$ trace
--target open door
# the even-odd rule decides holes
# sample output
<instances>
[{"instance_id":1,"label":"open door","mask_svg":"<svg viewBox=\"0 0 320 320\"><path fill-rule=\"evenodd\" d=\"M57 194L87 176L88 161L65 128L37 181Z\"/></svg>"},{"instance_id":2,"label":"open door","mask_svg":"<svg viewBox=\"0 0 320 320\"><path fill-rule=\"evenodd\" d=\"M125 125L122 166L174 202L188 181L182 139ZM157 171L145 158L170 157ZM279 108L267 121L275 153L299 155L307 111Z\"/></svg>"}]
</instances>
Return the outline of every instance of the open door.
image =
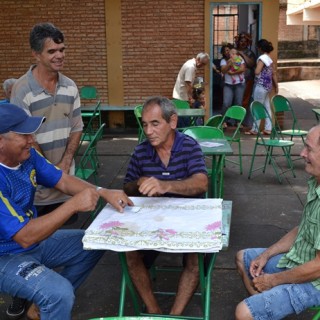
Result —
<instances>
[{"instance_id":1,"label":"open door","mask_svg":"<svg viewBox=\"0 0 320 320\"><path fill-rule=\"evenodd\" d=\"M211 30L210 57L219 71L220 67L220 61L222 57L220 52L222 45L228 43L235 44L235 38L239 33L244 32L251 35L252 41L249 48L256 54L256 43L261 35L260 26L261 22L260 12L261 12L259 3L255 4L223 3L216 3L211 3L210 9L211 11ZM210 115L219 114L222 108L223 98L223 80L220 74L211 69L210 80L211 85L210 92L210 107L211 105Z\"/></svg>"}]
</instances>

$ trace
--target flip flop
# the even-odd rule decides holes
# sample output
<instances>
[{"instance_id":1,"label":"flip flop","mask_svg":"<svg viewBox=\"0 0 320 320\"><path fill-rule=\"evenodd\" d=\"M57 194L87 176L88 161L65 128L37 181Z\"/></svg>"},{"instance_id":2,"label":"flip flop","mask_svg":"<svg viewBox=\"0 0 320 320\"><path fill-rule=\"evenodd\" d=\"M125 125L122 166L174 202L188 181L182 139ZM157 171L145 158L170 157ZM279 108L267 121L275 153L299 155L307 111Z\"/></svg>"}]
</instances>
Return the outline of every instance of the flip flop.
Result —
<instances>
[{"instance_id":1,"label":"flip flop","mask_svg":"<svg viewBox=\"0 0 320 320\"><path fill-rule=\"evenodd\" d=\"M264 130L263 133L265 135L271 135L271 131L267 130Z\"/></svg>"},{"instance_id":2,"label":"flip flop","mask_svg":"<svg viewBox=\"0 0 320 320\"><path fill-rule=\"evenodd\" d=\"M258 133L254 131L250 130L243 133L246 135L257 135Z\"/></svg>"}]
</instances>

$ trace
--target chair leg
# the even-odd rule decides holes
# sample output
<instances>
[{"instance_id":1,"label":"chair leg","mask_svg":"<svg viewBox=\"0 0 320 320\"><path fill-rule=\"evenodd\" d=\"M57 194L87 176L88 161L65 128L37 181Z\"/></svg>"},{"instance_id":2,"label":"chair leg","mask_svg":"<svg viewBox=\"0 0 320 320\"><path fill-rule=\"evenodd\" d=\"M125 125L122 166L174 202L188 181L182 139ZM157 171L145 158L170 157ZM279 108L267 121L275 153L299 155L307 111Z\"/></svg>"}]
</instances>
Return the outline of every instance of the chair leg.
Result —
<instances>
[{"instance_id":1,"label":"chair leg","mask_svg":"<svg viewBox=\"0 0 320 320\"><path fill-rule=\"evenodd\" d=\"M239 160L240 174L244 173L243 172L242 163L242 156L241 143L239 139L238 146Z\"/></svg>"},{"instance_id":2,"label":"chair leg","mask_svg":"<svg viewBox=\"0 0 320 320\"><path fill-rule=\"evenodd\" d=\"M251 177L251 175L253 171L253 166L255 158L256 151L257 147L257 144L255 144L255 145L251 161L251 162L248 178L249 180Z\"/></svg>"}]
</instances>

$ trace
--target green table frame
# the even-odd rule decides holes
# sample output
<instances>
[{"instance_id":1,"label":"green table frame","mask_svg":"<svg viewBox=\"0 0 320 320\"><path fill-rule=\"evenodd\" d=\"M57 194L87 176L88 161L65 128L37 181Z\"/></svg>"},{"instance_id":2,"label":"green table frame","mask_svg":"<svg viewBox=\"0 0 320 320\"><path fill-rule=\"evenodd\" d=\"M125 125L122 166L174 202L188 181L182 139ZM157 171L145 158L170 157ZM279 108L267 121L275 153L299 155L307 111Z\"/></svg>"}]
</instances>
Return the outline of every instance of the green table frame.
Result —
<instances>
[{"instance_id":1,"label":"green table frame","mask_svg":"<svg viewBox=\"0 0 320 320\"><path fill-rule=\"evenodd\" d=\"M211 296L212 270L213 271L216 259L218 253L198 253L199 269L199 283L200 289L198 293L201 297L203 315L202 317L188 316L179 316L165 315L167 317L175 319L210 320ZM128 290L132 299L135 313L136 316L151 316L143 312L140 304L138 295L131 280L127 265L125 252L120 252L119 256L123 274L121 283L120 294L119 309L118 316L124 316L124 311L126 295L126 291ZM222 223L223 225L222 246L222 250L226 250L229 245L230 231L232 211L232 201L223 201ZM158 315L152 314L153 317L163 317L164 315Z\"/></svg>"},{"instance_id":2,"label":"green table frame","mask_svg":"<svg viewBox=\"0 0 320 320\"><path fill-rule=\"evenodd\" d=\"M214 147L206 147L201 145L202 152L205 156L209 156L212 158L211 163L211 194L209 194L209 197L216 198L223 198L224 178L224 171L225 155L232 155L233 151L229 143L226 139L211 139L209 140L198 140L199 143L204 142L213 142L220 143L222 146Z\"/></svg>"}]
</instances>

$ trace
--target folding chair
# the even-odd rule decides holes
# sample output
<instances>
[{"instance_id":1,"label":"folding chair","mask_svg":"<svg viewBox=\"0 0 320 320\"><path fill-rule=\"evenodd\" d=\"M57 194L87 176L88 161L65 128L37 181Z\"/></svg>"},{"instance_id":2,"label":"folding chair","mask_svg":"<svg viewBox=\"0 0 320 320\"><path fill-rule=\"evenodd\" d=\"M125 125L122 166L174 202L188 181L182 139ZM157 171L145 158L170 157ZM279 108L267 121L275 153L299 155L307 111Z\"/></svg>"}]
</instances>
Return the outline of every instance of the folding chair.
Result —
<instances>
[{"instance_id":1,"label":"folding chair","mask_svg":"<svg viewBox=\"0 0 320 320\"><path fill-rule=\"evenodd\" d=\"M235 120L238 123L236 128L232 135L227 135L225 132L225 137L232 146L232 143L236 143L238 144L238 148L239 160L238 162L226 158L226 161L228 161L237 165L239 165L241 175L243 173L242 160L241 140L240 133L240 129L243 121L246 115L246 110L244 107L240 106L232 106L227 109L227 110L221 121L219 126L217 127L223 130L223 124L226 120L225 119L227 118Z\"/></svg>"},{"instance_id":2,"label":"folding chair","mask_svg":"<svg viewBox=\"0 0 320 320\"><path fill-rule=\"evenodd\" d=\"M223 187L224 181L223 174L223 170L225 155L212 156L211 168L207 168L208 176L211 177L211 195L216 192L216 187L219 188L218 197L223 198ZM225 139L224 133L221 129L213 127L205 126L196 126L187 128L182 132L187 135L188 135L197 140ZM208 192L207 195L208 197Z\"/></svg>"},{"instance_id":3,"label":"folding chair","mask_svg":"<svg viewBox=\"0 0 320 320\"><path fill-rule=\"evenodd\" d=\"M281 95L274 95L271 100L274 107L274 117L276 122L276 126L279 133L284 136L290 136L290 140L292 141L294 136L295 137L300 137L305 144L304 137L307 135L308 131L300 129L296 116L289 100ZM291 128L290 129L282 130L281 131L279 123L278 114L280 112L286 112L291 114L292 120Z\"/></svg>"},{"instance_id":4,"label":"folding chair","mask_svg":"<svg viewBox=\"0 0 320 320\"><path fill-rule=\"evenodd\" d=\"M258 131L255 144L251 162L249 174L248 178L250 179L253 172L262 169L263 173L265 173L266 167L267 164L271 164L275 172L280 184L282 181L280 175L288 171L292 172L293 178L295 175L290 153L291 148L295 143L292 141L284 140L280 138L276 129L272 126L272 132L269 138L264 138L262 132ZM251 111L254 121L265 119L269 117L271 121L270 116L265 108L261 103L257 101L253 101L251 104ZM286 159L289 169L281 172L279 172L279 168L275 160L273 153L273 148L281 148ZM264 164L263 166L255 169L253 169L254 161L255 161L256 151L258 146L263 146L266 152Z\"/></svg>"},{"instance_id":5,"label":"folding chair","mask_svg":"<svg viewBox=\"0 0 320 320\"><path fill-rule=\"evenodd\" d=\"M223 120L223 115L219 114L220 115L215 115L211 117L206 121L204 125L207 126L216 127L217 129L221 123L222 118Z\"/></svg>"},{"instance_id":6,"label":"folding chair","mask_svg":"<svg viewBox=\"0 0 320 320\"><path fill-rule=\"evenodd\" d=\"M138 124L138 141L139 143L146 139L143 128L141 118L142 120L142 110L143 106L141 105L139 105L135 107L134 112L135 117Z\"/></svg>"},{"instance_id":7,"label":"folding chair","mask_svg":"<svg viewBox=\"0 0 320 320\"><path fill-rule=\"evenodd\" d=\"M92 177L96 185L98 184L98 166L97 151L96 149L98 141L101 139L105 125L105 123L103 123L98 130L91 141L89 143L86 149L81 157L79 162L76 166L75 175L80 178L84 180L88 180Z\"/></svg>"},{"instance_id":8,"label":"folding chair","mask_svg":"<svg viewBox=\"0 0 320 320\"><path fill-rule=\"evenodd\" d=\"M312 320L320 320L320 306L316 306L316 307L309 308L309 310L313 310L318 312L313 316Z\"/></svg>"},{"instance_id":9,"label":"folding chair","mask_svg":"<svg viewBox=\"0 0 320 320\"><path fill-rule=\"evenodd\" d=\"M99 97L99 95L96 87L95 86L91 86L87 85L82 87L81 87L79 92L81 101L83 102L84 101L86 105L87 103L85 102L90 102L92 103L93 101L98 103L100 102ZM85 118L92 117L93 113L93 111L82 111L81 114L83 118ZM101 125L101 116L100 103L99 106L98 112L99 120L99 128Z\"/></svg>"}]
</instances>

